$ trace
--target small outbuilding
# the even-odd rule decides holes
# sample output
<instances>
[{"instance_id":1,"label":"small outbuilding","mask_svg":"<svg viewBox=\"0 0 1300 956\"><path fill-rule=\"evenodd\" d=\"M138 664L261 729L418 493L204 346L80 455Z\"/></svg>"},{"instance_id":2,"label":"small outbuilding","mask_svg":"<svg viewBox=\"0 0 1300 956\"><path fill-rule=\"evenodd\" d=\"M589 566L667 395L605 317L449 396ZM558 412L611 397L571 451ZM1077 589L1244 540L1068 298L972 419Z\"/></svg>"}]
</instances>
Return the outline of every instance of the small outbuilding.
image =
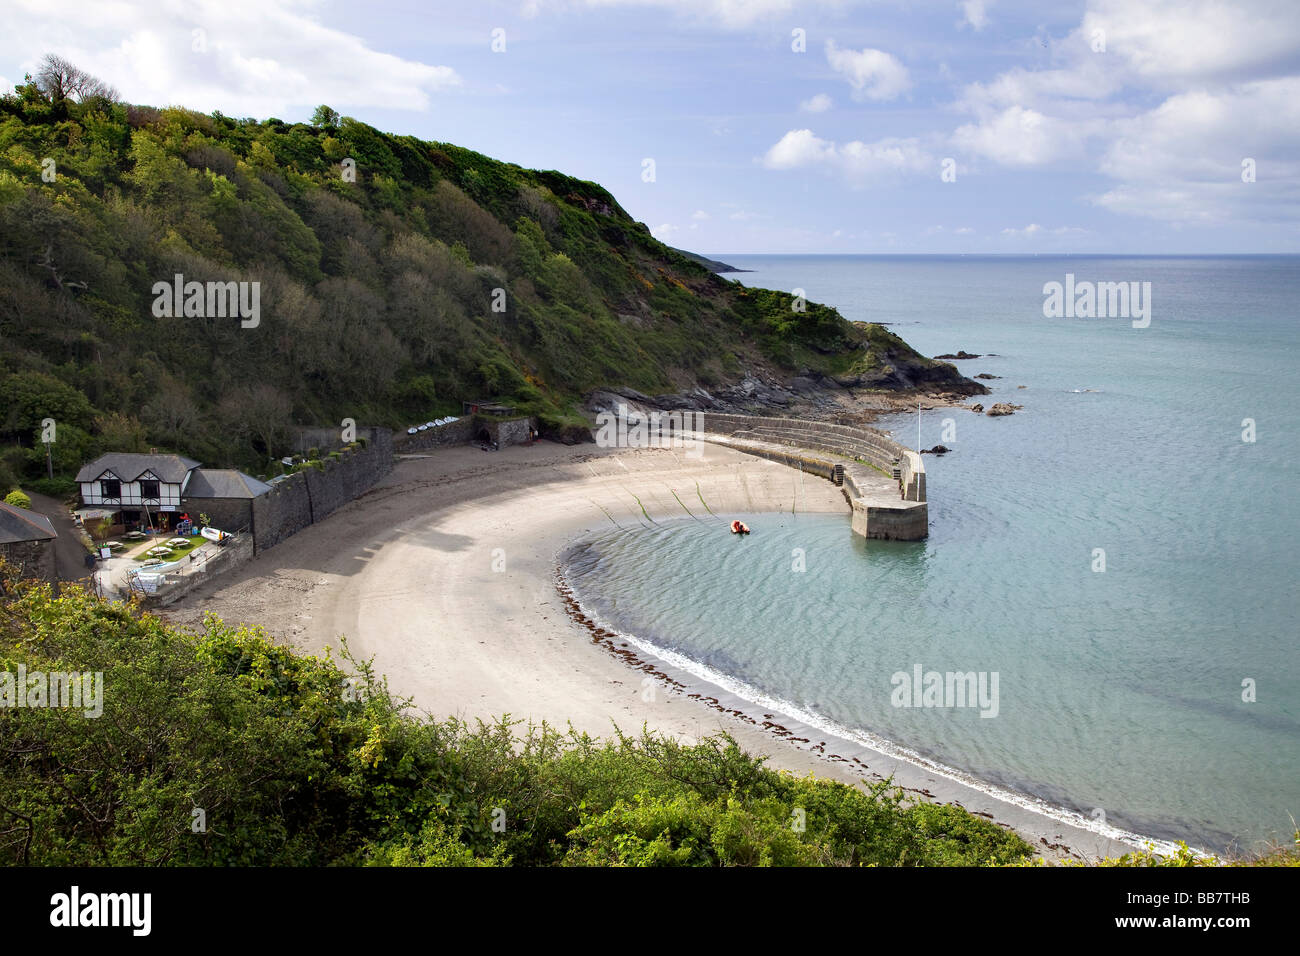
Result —
<instances>
[{"instance_id":1,"label":"small outbuilding","mask_svg":"<svg viewBox=\"0 0 1300 956\"><path fill-rule=\"evenodd\" d=\"M0 501L0 555L9 563L16 566L23 577L35 577L50 581L56 580L56 571L54 541L59 537L49 518L41 514Z\"/></svg>"},{"instance_id":2,"label":"small outbuilding","mask_svg":"<svg viewBox=\"0 0 1300 956\"><path fill-rule=\"evenodd\" d=\"M195 519L201 514L206 514L213 527L233 532L251 527L253 520L253 500L271 490L270 485L237 470L198 468L192 473L182 500L182 509Z\"/></svg>"}]
</instances>

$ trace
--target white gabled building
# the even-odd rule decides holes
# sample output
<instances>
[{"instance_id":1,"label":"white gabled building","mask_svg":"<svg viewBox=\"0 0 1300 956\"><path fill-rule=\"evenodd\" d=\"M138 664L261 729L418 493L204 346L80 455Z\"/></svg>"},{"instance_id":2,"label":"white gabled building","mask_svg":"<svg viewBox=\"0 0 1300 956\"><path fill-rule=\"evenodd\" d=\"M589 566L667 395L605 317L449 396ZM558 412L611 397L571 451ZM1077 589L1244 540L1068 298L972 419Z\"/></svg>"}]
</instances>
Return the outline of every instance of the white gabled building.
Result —
<instances>
[{"instance_id":1,"label":"white gabled building","mask_svg":"<svg viewBox=\"0 0 1300 956\"><path fill-rule=\"evenodd\" d=\"M113 526L128 530L140 527L156 527L159 513L188 513L197 520L203 512L230 531L252 525L252 501L271 489L264 483L237 470L201 468L199 462L174 454L109 453L82 467L75 478L80 486L81 507L76 511L85 522L95 522L109 517Z\"/></svg>"},{"instance_id":2,"label":"white gabled building","mask_svg":"<svg viewBox=\"0 0 1300 956\"><path fill-rule=\"evenodd\" d=\"M115 524L133 524L142 520L143 513L174 512L181 510L181 501L193 472L200 466L198 462L176 455L112 453L104 455L81 468L76 477L84 511L112 515Z\"/></svg>"}]
</instances>

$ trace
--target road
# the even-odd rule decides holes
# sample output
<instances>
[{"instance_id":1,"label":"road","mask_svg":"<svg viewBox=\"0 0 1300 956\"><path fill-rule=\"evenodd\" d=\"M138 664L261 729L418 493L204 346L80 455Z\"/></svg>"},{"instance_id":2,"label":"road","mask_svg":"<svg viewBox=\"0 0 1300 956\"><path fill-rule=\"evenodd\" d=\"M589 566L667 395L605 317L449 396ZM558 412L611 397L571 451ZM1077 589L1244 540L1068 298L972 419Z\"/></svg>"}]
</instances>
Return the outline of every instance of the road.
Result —
<instances>
[{"instance_id":1,"label":"road","mask_svg":"<svg viewBox=\"0 0 1300 956\"><path fill-rule=\"evenodd\" d=\"M56 571L59 581L78 581L89 578L92 572L85 565L86 550L81 541L80 533L69 513L68 507L57 499L29 492L32 505L31 510L48 517L58 534L55 545Z\"/></svg>"}]
</instances>

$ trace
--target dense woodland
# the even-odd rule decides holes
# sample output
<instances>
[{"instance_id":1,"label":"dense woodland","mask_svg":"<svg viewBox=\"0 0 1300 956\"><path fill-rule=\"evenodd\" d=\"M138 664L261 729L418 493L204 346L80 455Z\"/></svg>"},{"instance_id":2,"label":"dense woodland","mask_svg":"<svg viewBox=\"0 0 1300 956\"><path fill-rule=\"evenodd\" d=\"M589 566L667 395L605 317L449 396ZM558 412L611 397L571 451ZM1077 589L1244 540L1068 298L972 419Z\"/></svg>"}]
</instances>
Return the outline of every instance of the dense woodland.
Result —
<instances>
[{"instance_id":1,"label":"dense woodland","mask_svg":"<svg viewBox=\"0 0 1300 956\"><path fill-rule=\"evenodd\" d=\"M459 410L462 398L503 398L552 424L573 423L582 394L596 386L626 385L652 394L733 382L746 371L813 372L850 377L879 365L877 344L906 348L885 330L847 322L834 310L810 303L800 312L789 295L730 283L656 240L600 186L555 172L531 171L447 144L387 134L321 106L311 125L123 104L111 89L64 63L0 99L0 487L45 471L40 421L55 420L54 471L66 479L94 453L165 447L214 465L240 465L260 474L284 451L291 426L353 420L396 427ZM235 318L155 317L153 286L178 274L187 281L260 282L260 324L247 329Z\"/></svg>"}]
</instances>

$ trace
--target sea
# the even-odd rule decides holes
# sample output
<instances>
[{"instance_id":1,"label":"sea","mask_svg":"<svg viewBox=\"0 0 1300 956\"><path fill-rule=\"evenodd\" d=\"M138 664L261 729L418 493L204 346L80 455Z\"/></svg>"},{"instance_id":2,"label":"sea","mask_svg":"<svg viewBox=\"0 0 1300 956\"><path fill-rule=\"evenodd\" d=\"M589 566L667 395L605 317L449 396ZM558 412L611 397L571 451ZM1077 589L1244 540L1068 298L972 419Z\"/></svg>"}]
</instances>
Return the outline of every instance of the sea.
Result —
<instances>
[{"instance_id":1,"label":"sea","mask_svg":"<svg viewBox=\"0 0 1300 956\"><path fill-rule=\"evenodd\" d=\"M1292 838L1300 812L1300 455L1300 256L720 256L748 273L727 275L750 286L796 291L855 320L884 323L924 355L965 351L981 357L954 363L969 377L985 372L992 394L973 400L1024 406L1006 418L947 407L894 416L877 423L909 447L948 446L946 456L926 455L930 536L921 542L866 541L852 534L845 515L791 513L743 516L755 531L739 550L712 525L687 519L596 534L567 574L580 601L598 617L704 679L850 739L889 746L1019 802L1049 805L1091 829L1222 853L1250 853ZM1099 309L1051 309L1052 282L1078 295L1089 283L1132 283L1145 315L1118 315L1118 299Z\"/></svg>"}]
</instances>

